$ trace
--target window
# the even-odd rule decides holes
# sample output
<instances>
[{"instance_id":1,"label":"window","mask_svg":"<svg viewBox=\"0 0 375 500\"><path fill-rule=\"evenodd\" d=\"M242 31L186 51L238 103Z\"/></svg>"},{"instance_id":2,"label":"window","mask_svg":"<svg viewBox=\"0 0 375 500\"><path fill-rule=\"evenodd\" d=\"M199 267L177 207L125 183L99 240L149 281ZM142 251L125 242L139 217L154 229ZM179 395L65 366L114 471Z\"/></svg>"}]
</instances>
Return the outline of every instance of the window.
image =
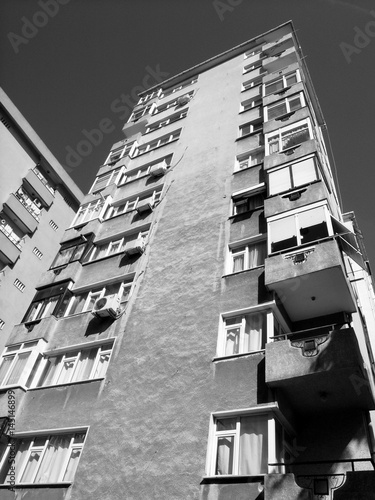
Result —
<instances>
[{"instance_id":1,"label":"window","mask_svg":"<svg viewBox=\"0 0 375 500\"><path fill-rule=\"evenodd\" d=\"M142 166L136 169L132 169L132 170L124 172L118 182L119 185L130 182L143 177L149 174L152 168L158 165L160 166L164 165L168 167L170 164L172 159L172 155L169 155L157 160Z\"/></svg>"},{"instance_id":2,"label":"window","mask_svg":"<svg viewBox=\"0 0 375 500\"><path fill-rule=\"evenodd\" d=\"M179 102L185 102L186 100L186 104L193 96L194 92L192 90L191 92L184 94L181 96L158 106L155 111L155 114L160 113L166 110L176 106L179 105Z\"/></svg>"},{"instance_id":3,"label":"window","mask_svg":"<svg viewBox=\"0 0 375 500\"><path fill-rule=\"evenodd\" d=\"M258 150L250 152L240 155L236 158L236 162L235 169L237 171L245 169L259 164L263 161L264 155L264 150L262 149L263 150Z\"/></svg>"},{"instance_id":4,"label":"window","mask_svg":"<svg viewBox=\"0 0 375 500\"><path fill-rule=\"evenodd\" d=\"M25 284L22 283L19 279L15 279L14 283L13 283L16 288L22 292L23 292L25 288Z\"/></svg>"},{"instance_id":5,"label":"window","mask_svg":"<svg viewBox=\"0 0 375 500\"><path fill-rule=\"evenodd\" d=\"M72 482L76 471L86 435L86 431L81 430L78 432L74 432L46 435L39 435L23 437L15 435L12 441L9 445L9 454L11 445L16 444L16 451L15 460L3 460L3 466L1 472L4 483L11 466L15 471L17 484L31 483L38 484L49 483Z\"/></svg>"},{"instance_id":6,"label":"window","mask_svg":"<svg viewBox=\"0 0 375 500\"><path fill-rule=\"evenodd\" d=\"M119 177L118 173L122 170L121 168L117 168L100 176L98 176L95 180L93 185L89 192L90 193L95 193L100 191L109 185L113 183L117 183Z\"/></svg>"},{"instance_id":7,"label":"window","mask_svg":"<svg viewBox=\"0 0 375 500\"><path fill-rule=\"evenodd\" d=\"M11 345L5 348L1 357L0 372L0 387L19 385L29 387L34 373L33 368L37 361L40 362L39 350L40 352L40 345L45 342L36 340L19 344Z\"/></svg>"},{"instance_id":8,"label":"window","mask_svg":"<svg viewBox=\"0 0 375 500\"><path fill-rule=\"evenodd\" d=\"M279 418L287 425L286 421L275 406L268 405L268 407L259 407L247 410L232 412L222 412L212 415L210 434L210 444L208 456L208 465L207 470L209 475L214 476L230 475L255 476L272 472L281 472L284 468L280 466L269 466L268 463L283 463L285 436L284 426L280 423Z\"/></svg>"},{"instance_id":9,"label":"window","mask_svg":"<svg viewBox=\"0 0 375 500\"><path fill-rule=\"evenodd\" d=\"M135 146L135 141L125 144L121 145L121 146L116 148L112 151L110 153L105 162L105 164L113 164L120 160L122 158L126 156L131 156L132 153Z\"/></svg>"},{"instance_id":10,"label":"window","mask_svg":"<svg viewBox=\"0 0 375 500\"><path fill-rule=\"evenodd\" d=\"M89 203L87 203L81 206L80 207L71 225L71 227L86 223L94 219L99 218L101 214L106 203L105 199L100 198Z\"/></svg>"},{"instance_id":11,"label":"window","mask_svg":"<svg viewBox=\"0 0 375 500\"><path fill-rule=\"evenodd\" d=\"M160 98L166 97L184 88L197 82L199 78L195 77L191 79L190 79L171 89L168 89L163 92L160 97L162 97Z\"/></svg>"},{"instance_id":12,"label":"window","mask_svg":"<svg viewBox=\"0 0 375 500\"><path fill-rule=\"evenodd\" d=\"M286 74L271 81L266 83L264 87L264 95L266 96L275 93L279 92L297 83L300 79L299 70L294 71Z\"/></svg>"},{"instance_id":13,"label":"window","mask_svg":"<svg viewBox=\"0 0 375 500\"><path fill-rule=\"evenodd\" d=\"M278 194L313 182L319 180L319 173L315 158L311 157L279 169L271 171L268 178L269 194L270 195Z\"/></svg>"},{"instance_id":14,"label":"window","mask_svg":"<svg viewBox=\"0 0 375 500\"><path fill-rule=\"evenodd\" d=\"M134 233L130 235L125 236L103 243L99 244L95 244L85 258L85 262L89 262L100 259L106 257L118 254L124 251L126 244L130 241L134 241L138 239L144 239L147 237L149 230L145 230L140 232Z\"/></svg>"},{"instance_id":15,"label":"window","mask_svg":"<svg viewBox=\"0 0 375 500\"><path fill-rule=\"evenodd\" d=\"M120 303L125 303L129 299L132 283L132 281L123 281L104 285L88 290L81 292L77 292L70 300L66 308L65 316L90 311L92 310L96 301L101 298L117 295L120 299Z\"/></svg>"},{"instance_id":16,"label":"window","mask_svg":"<svg viewBox=\"0 0 375 500\"><path fill-rule=\"evenodd\" d=\"M87 247L88 243L87 239L85 237L81 237L78 241L76 239L66 243L62 245L60 250L56 256L50 267L52 269L59 267L68 265L70 263L81 259Z\"/></svg>"},{"instance_id":17,"label":"window","mask_svg":"<svg viewBox=\"0 0 375 500\"><path fill-rule=\"evenodd\" d=\"M22 239L21 234L22 234L20 230L19 229L12 226L12 221L8 220L4 213L0 212L0 231L19 249L21 249L21 241ZM19 234L16 233L18 232Z\"/></svg>"},{"instance_id":18,"label":"window","mask_svg":"<svg viewBox=\"0 0 375 500\"><path fill-rule=\"evenodd\" d=\"M258 209L263 208L264 204L264 198L265 194L264 191L259 191L259 188L253 189L239 195L233 195L233 208L232 215L239 215L239 214Z\"/></svg>"},{"instance_id":19,"label":"window","mask_svg":"<svg viewBox=\"0 0 375 500\"><path fill-rule=\"evenodd\" d=\"M241 90L241 91L245 91L262 84L263 78L262 76L257 76L257 77L246 81L242 83Z\"/></svg>"},{"instance_id":20,"label":"window","mask_svg":"<svg viewBox=\"0 0 375 500\"><path fill-rule=\"evenodd\" d=\"M165 126L175 122L187 116L187 114L188 110L186 109L178 113L172 115L166 119L161 121L159 121L149 125L146 129L145 133L149 133Z\"/></svg>"},{"instance_id":21,"label":"window","mask_svg":"<svg viewBox=\"0 0 375 500\"><path fill-rule=\"evenodd\" d=\"M5 320L4 322L1 318L0 320L0 330L2 330L3 329L5 325Z\"/></svg>"},{"instance_id":22,"label":"window","mask_svg":"<svg viewBox=\"0 0 375 500\"><path fill-rule=\"evenodd\" d=\"M38 221L40 220L40 216L42 209L42 204L40 200L33 194L28 193L24 187L21 187L16 191L15 196L31 215Z\"/></svg>"},{"instance_id":23,"label":"window","mask_svg":"<svg viewBox=\"0 0 375 500\"><path fill-rule=\"evenodd\" d=\"M128 121L128 122L135 121L139 120L139 119L148 114L152 114L152 111L154 107L154 104L149 104L137 110L133 111Z\"/></svg>"},{"instance_id":24,"label":"window","mask_svg":"<svg viewBox=\"0 0 375 500\"><path fill-rule=\"evenodd\" d=\"M121 215L134 210L138 210L143 206L144 210L152 208L160 201L163 188L163 186L159 186L155 191L141 194L137 197L130 198L129 200L125 201L118 205L109 206L104 215L104 219L106 219Z\"/></svg>"},{"instance_id":25,"label":"window","mask_svg":"<svg viewBox=\"0 0 375 500\"><path fill-rule=\"evenodd\" d=\"M56 231L58 230L58 225L52 220L50 220L49 224L55 232Z\"/></svg>"},{"instance_id":26,"label":"window","mask_svg":"<svg viewBox=\"0 0 375 500\"><path fill-rule=\"evenodd\" d=\"M263 124L261 119L258 120L250 123L247 123L239 127L239 137L243 137L253 133L262 131L263 127Z\"/></svg>"},{"instance_id":27,"label":"window","mask_svg":"<svg viewBox=\"0 0 375 500\"><path fill-rule=\"evenodd\" d=\"M304 244L313 242L326 237L333 232L327 221L329 217L326 206L319 206L314 208L305 209L288 216L277 219L269 222L269 229L270 253L277 252Z\"/></svg>"},{"instance_id":28,"label":"window","mask_svg":"<svg viewBox=\"0 0 375 500\"><path fill-rule=\"evenodd\" d=\"M244 112L261 105L262 103L262 99L260 96L256 96L252 98L245 101L241 102L240 108L240 112Z\"/></svg>"},{"instance_id":29,"label":"window","mask_svg":"<svg viewBox=\"0 0 375 500\"><path fill-rule=\"evenodd\" d=\"M109 362L113 346L113 340L99 345L93 345L85 347L72 349L65 352L50 353L46 352L35 377L34 387L41 387L53 385L59 385L100 378L104 378Z\"/></svg>"},{"instance_id":30,"label":"window","mask_svg":"<svg viewBox=\"0 0 375 500\"><path fill-rule=\"evenodd\" d=\"M230 249L230 266L229 273L234 273L255 268L264 265L264 261L266 256L266 241L257 241L246 245Z\"/></svg>"},{"instance_id":31,"label":"window","mask_svg":"<svg viewBox=\"0 0 375 500\"><path fill-rule=\"evenodd\" d=\"M138 102L137 104L141 104L160 95L161 91L161 89L159 89L154 91L149 94L145 94L147 95L141 97Z\"/></svg>"},{"instance_id":32,"label":"window","mask_svg":"<svg viewBox=\"0 0 375 500\"><path fill-rule=\"evenodd\" d=\"M268 150L268 154L272 154L284 151L290 148L292 148L312 138L312 134L308 122L304 121L305 122L299 122L284 128L280 129L275 133L267 134L266 138L266 142Z\"/></svg>"},{"instance_id":33,"label":"window","mask_svg":"<svg viewBox=\"0 0 375 500\"><path fill-rule=\"evenodd\" d=\"M37 257L40 261L42 259L43 255L43 253L36 247L34 247L33 252Z\"/></svg>"},{"instance_id":34,"label":"window","mask_svg":"<svg viewBox=\"0 0 375 500\"><path fill-rule=\"evenodd\" d=\"M262 52L262 48L260 45L259 47L251 49L244 54L244 57L245 59L261 53Z\"/></svg>"},{"instance_id":35,"label":"window","mask_svg":"<svg viewBox=\"0 0 375 500\"><path fill-rule=\"evenodd\" d=\"M134 156L137 156L148 152L152 150L179 139L181 131L181 129L176 131L175 131L161 137L150 142L145 144L139 145L135 151Z\"/></svg>"},{"instance_id":36,"label":"window","mask_svg":"<svg viewBox=\"0 0 375 500\"><path fill-rule=\"evenodd\" d=\"M302 92L293 96L284 99L266 107L265 110L266 120L272 120L291 112L295 111L306 105Z\"/></svg>"},{"instance_id":37,"label":"window","mask_svg":"<svg viewBox=\"0 0 375 500\"><path fill-rule=\"evenodd\" d=\"M37 292L33 300L22 321L23 322L29 322L36 321L51 315L61 316L65 310L67 300L71 297L71 293L69 289L71 282L69 281L61 284L49 286Z\"/></svg>"}]
</instances>

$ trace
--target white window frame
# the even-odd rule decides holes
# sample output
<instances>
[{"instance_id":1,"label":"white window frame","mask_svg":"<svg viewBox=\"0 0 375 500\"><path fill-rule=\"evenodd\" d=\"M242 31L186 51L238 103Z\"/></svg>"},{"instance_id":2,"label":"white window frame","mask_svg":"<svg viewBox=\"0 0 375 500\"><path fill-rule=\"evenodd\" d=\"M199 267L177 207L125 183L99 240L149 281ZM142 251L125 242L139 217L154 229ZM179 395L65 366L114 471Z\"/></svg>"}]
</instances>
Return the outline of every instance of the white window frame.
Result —
<instances>
[{"instance_id":1,"label":"white window frame","mask_svg":"<svg viewBox=\"0 0 375 500\"><path fill-rule=\"evenodd\" d=\"M190 92L183 94L180 96L166 103L160 105L155 109L154 114L158 114L178 105L178 100L188 97L190 101L194 95L194 91L190 91Z\"/></svg>"},{"instance_id":2,"label":"white window frame","mask_svg":"<svg viewBox=\"0 0 375 500\"><path fill-rule=\"evenodd\" d=\"M118 291L114 295L121 297L123 296L125 290L129 290L126 298L121 300L121 304L125 304L129 299L131 295L133 283L133 278L127 280L113 281L102 285L98 285L91 288L87 288L83 290L72 290L73 294L74 294L71 298L63 316L65 317L77 314L86 313L91 311L95 302L99 299L104 297L111 296L111 294L107 295L106 293L107 287L117 284L119 285ZM71 313L76 298L81 295L85 295L87 294L81 311L77 312ZM92 307L89 307L91 302L92 302Z\"/></svg>"},{"instance_id":3,"label":"white window frame","mask_svg":"<svg viewBox=\"0 0 375 500\"><path fill-rule=\"evenodd\" d=\"M30 440L27 450L24 453L24 458L17 468L16 475L17 473L16 485L37 484L72 484L73 478L66 480L64 478L68 468L69 462L74 451L80 451L80 456L77 465L78 466L82 451L87 435L88 427L76 429L61 429L54 431L43 431L43 434L39 432L31 433L14 433L12 437L12 442L9 443L8 448L4 454L0 464L0 470L5 472L5 467L7 471L12 464L7 459L11 451L11 446L14 445L14 440L20 441L23 440ZM64 435L72 436L64 458L60 473L56 481L51 482L39 483L34 483L40 469L43 464L43 460L49 443L52 438L65 436ZM40 459L32 477L31 481L25 482L20 481L28 466L31 455L36 452L40 452ZM46 439L43 445L34 445L35 441L42 438ZM81 444L74 442L77 437L79 439L84 434ZM18 460L18 451L16 457L16 464Z\"/></svg>"},{"instance_id":4,"label":"white window frame","mask_svg":"<svg viewBox=\"0 0 375 500\"><path fill-rule=\"evenodd\" d=\"M5 348L1 356L0 370L1 371L4 360L13 356L12 360L9 364L8 368L4 375L3 379L0 383L0 388L9 387L21 387L27 389L26 385L33 368L40 354L45 348L47 344L45 340L41 339L37 340L26 341L22 343L9 345ZM23 369L17 381L11 384L7 383L9 380L18 361L19 356L26 353L30 353Z\"/></svg>"},{"instance_id":5,"label":"white window frame","mask_svg":"<svg viewBox=\"0 0 375 500\"><path fill-rule=\"evenodd\" d=\"M268 179L268 195L273 196L291 191L299 188L306 185L306 183L296 184L293 173L293 166L298 168L298 164L303 162L307 160L312 160L314 164L315 175L316 179L307 183L308 184L321 180L322 180L322 177L318 163L317 157L314 155L309 155L311 156L304 157L292 162L285 164L280 167L267 171ZM277 188L271 192L271 185L270 176L274 173L282 170L289 171L290 187L287 189L279 190L278 192Z\"/></svg>"},{"instance_id":6,"label":"white window frame","mask_svg":"<svg viewBox=\"0 0 375 500\"><path fill-rule=\"evenodd\" d=\"M156 105L157 104L153 103L151 104L147 104L141 108L138 109L133 111L127 123L131 122L135 122L147 115L153 116L152 115L155 109Z\"/></svg>"},{"instance_id":7,"label":"white window frame","mask_svg":"<svg viewBox=\"0 0 375 500\"><path fill-rule=\"evenodd\" d=\"M124 167L120 167L105 173L101 175L96 177L92 186L90 190L89 189L89 194L98 192L104 189L109 185L113 183L117 185L119 180L125 169ZM105 177L108 177L107 182L102 186L98 188L95 188L95 185L100 183Z\"/></svg>"},{"instance_id":8,"label":"white window frame","mask_svg":"<svg viewBox=\"0 0 375 500\"><path fill-rule=\"evenodd\" d=\"M257 95L240 103L240 113L242 113L258 107L262 105L262 97L259 95Z\"/></svg>"},{"instance_id":9,"label":"white window frame","mask_svg":"<svg viewBox=\"0 0 375 500\"><path fill-rule=\"evenodd\" d=\"M267 416L267 437L268 443L267 464L283 462L284 450L287 449L285 435L287 431L294 436L294 431L279 409L277 403L273 403L266 405L259 405L255 407L244 409L238 409L229 411L211 412L206 464L206 475L209 477L231 477L239 475L239 440L240 428L238 424L233 431L217 431L216 424L217 420L228 418L236 418L238 423L241 417L247 417L263 415ZM218 437L235 436L233 464L233 473L227 476L216 474L217 447ZM268 465L267 470L263 473L257 474L257 476L272 473L285 473L285 465L276 466ZM281 457L277 458L277 446L282 441L283 448L280 452ZM277 435L277 426L276 421L282 433L281 440Z\"/></svg>"},{"instance_id":10,"label":"white window frame","mask_svg":"<svg viewBox=\"0 0 375 500\"><path fill-rule=\"evenodd\" d=\"M244 59L247 59L254 56L262 53L262 46L258 46L258 47L253 48L249 50L244 53Z\"/></svg>"},{"instance_id":11,"label":"white window frame","mask_svg":"<svg viewBox=\"0 0 375 500\"><path fill-rule=\"evenodd\" d=\"M216 354L214 359L219 358L230 358L244 356L256 351L244 350L244 339L246 316L251 315L262 314L266 314L266 343L273 341L276 330L281 334L285 334L285 332L289 332L289 328L279 310L275 301L271 301L269 302L250 307L229 311L220 314L219 319L218 335L217 340ZM226 336L227 331L235 326L235 324L227 325L225 321L240 317L241 319L239 326L241 328L240 337L240 348L238 354L225 354L227 337ZM264 351L264 347L260 351Z\"/></svg>"},{"instance_id":12,"label":"white window frame","mask_svg":"<svg viewBox=\"0 0 375 500\"><path fill-rule=\"evenodd\" d=\"M270 95L276 94L283 91L284 90L301 81L301 77L300 72L298 69L296 69L292 71L284 74L264 83L263 90L263 95L264 97ZM267 92L267 87L271 85L273 85L279 81L283 82L282 83L282 88L278 90L271 92ZM288 83L288 79L291 75L296 77L296 82L290 85Z\"/></svg>"},{"instance_id":13,"label":"white window frame","mask_svg":"<svg viewBox=\"0 0 375 500\"><path fill-rule=\"evenodd\" d=\"M110 362L113 351L115 339L113 337L108 339L70 346L50 351L43 352L43 359L34 376L32 383L31 388L38 388L71 384L78 383L89 380L99 380L104 378ZM87 351L92 349L97 349L94 362L89 375L85 378L72 380L76 374L76 370L81 357ZM46 369L49 358L54 358L62 355L60 362L53 366L53 376L48 384L41 383L41 379ZM73 362L74 365L68 379L60 383L59 380L63 371L66 362ZM108 357L104 370L100 377L95 376L102 356Z\"/></svg>"},{"instance_id":14,"label":"white window frame","mask_svg":"<svg viewBox=\"0 0 375 500\"><path fill-rule=\"evenodd\" d=\"M188 112L188 108L187 108L177 113L176 113L163 120L149 124L147 128L146 129L145 134L147 134L157 130L177 121L181 119L186 117Z\"/></svg>"},{"instance_id":15,"label":"white window frame","mask_svg":"<svg viewBox=\"0 0 375 500\"><path fill-rule=\"evenodd\" d=\"M306 106L306 101L303 92L300 92L287 97L286 97L275 102L269 105L264 108L264 121L275 120L280 119L280 117L284 116L292 112L294 112ZM285 105L286 111L281 113L276 116L269 118L269 110L277 107L283 104ZM298 95L299 101L299 107L295 109L291 110L290 105L290 101L296 100Z\"/></svg>"},{"instance_id":16,"label":"white window frame","mask_svg":"<svg viewBox=\"0 0 375 500\"><path fill-rule=\"evenodd\" d=\"M142 104L149 100L150 100L161 95L162 89L160 88L152 92L151 93L141 97L140 98L137 104Z\"/></svg>"},{"instance_id":17,"label":"white window frame","mask_svg":"<svg viewBox=\"0 0 375 500\"><path fill-rule=\"evenodd\" d=\"M154 140L144 144L139 144L136 149L134 153L135 157L149 152L179 139L181 134L182 128L174 131L160 137Z\"/></svg>"},{"instance_id":18,"label":"white window frame","mask_svg":"<svg viewBox=\"0 0 375 500\"><path fill-rule=\"evenodd\" d=\"M250 257L251 247L261 244L265 244L265 259L267 256L267 244L265 235L258 235L252 238L231 243L228 247L227 271L226 275L236 274L240 272L248 271L254 269L258 269L264 266L264 262L255 266L250 267ZM238 271L234 271L235 263L235 258L243 256L243 268Z\"/></svg>"},{"instance_id":19,"label":"white window frame","mask_svg":"<svg viewBox=\"0 0 375 500\"><path fill-rule=\"evenodd\" d=\"M113 217L125 214L132 211L137 210L140 202L145 202L143 201L148 200L152 208L158 203L159 203L163 192L163 185L161 185L152 191L143 192L138 194L138 196L125 200L118 202L114 205L108 206L108 210L103 216L105 221Z\"/></svg>"},{"instance_id":20,"label":"white window frame","mask_svg":"<svg viewBox=\"0 0 375 500\"><path fill-rule=\"evenodd\" d=\"M243 70L243 74L245 74L255 70L258 69L262 68L262 59L258 59L244 66Z\"/></svg>"},{"instance_id":21,"label":"white window frame","mask_svg":"<svg viewBox=\"0 0 375 500\"><path fill-rule=\"evenodd\" d=\"M104 214L111 200L110 195L104 199L103 198L99 198L90 202L80 206L74 218L70 227L78 226L85 224L90 221L96 219L102 220ZM80 221L80 215L84 212L86 213Z\"/></svg>"},{"instance_id":22,"label":"white window frame","mask_svg":"<svg viewBox=\"0 0 375 500\"><path fill-rule=\"evenodd\" d=\"M246 81L241 84L241 91L244 92L253 88L261 85L263 81L263 77L264 76L260 75L256 77Z\"/></svg>"},{"instance_id":23,"label":"white window frame","mask_svg":"<svg viewBox=\"0 0 375 500\"><path fill-rule=\"evenodd\" d=\"M88 253L86 259L84 263L94 262L105 258L109 256L114 256L123 253L127 242L131 241L135 241L139 239L146 240L149 233L149 229L144 229L134 233L124 235L119 237L115 237L109 241L103 242L96 242L92 247ZM104 250L104 254L99 257L94 257L103 247L108 247ZM116 243L118 246L118 250L112 253L111 250Z\"/></svg>"},{"instance_id":24,"label":"white window frame","mask_svg":"<svg viewBox=\"0 0 375 500\"><path fill-rule=\"evenodd\" d=\"M263 129L263 120L260 118L257 119L240 125L239 130L239 134L238 138L240 138L245 137L254 133L261 133Z\"/></svg>"},{"instance_id":25,"label":"white window frame","mask_svg":"<svg viewBox=\"0 0 375 500\"><path fill-rule=\"evenodd\" d=\"M327 225L328 238L334 235L331 216L326 200L322 200L322 201L311 204L270 217L267 220L268 249L267 250L269 255L280 253L280 252L285 253L302 245L300 232L299 219L299 215L304 212L307 212L316 208L323 207L325 216L325 221ZM294 247L287 248L273 252L271 252L272 234L272 223L282 219L290 218L294 217L297 241L297 245ZM311 241L313 242L305 243L313 246L315 241Z\"/></svg>"},{"instance_id":26,"label":"white window frame","mask_svg":"<svg viewBox=\"0 0 375 500\"><path fill-rule=\"evenodd\" d=\"M236 158L234 171L237 172L253 167L262 163L264 159L264 148L261 148L243 153L237 156ZM260 155L261 159L259 160Z\"/></svg>"},{"instance_id":27,"label":"white window frame","mask_svg":"<svg viewBox=\"0 0 375 500\"><path fill-rule=\"evenodd\" d=\"M105 164L115 163L121 159L126 156L130 156L131 157L136 146L136 141L131 141L133 142L128 143L116 148L110 152L105 162Z\"/></svg>"},{"instance_id":28,"label":"white window frame","mask_svg":"<svg viewBox=\"0 0 375 500\"><path fill-rule=\"evenodd\" d=\"M169 89L164 92L161 93L160 98L161 99L170 95L190 85L194 84L198 81L198 77L195 77L191 79L184 82L177 86L172 89Z\"/></svg>"},{"instance_id":29,"label":"white window frame","mask_svg":"<svg viewBox=\"0 0 375 500\"><path fill-rule=\"evenodd\" d=\"M313 139L313 132L311 123L309 118L304 119L294 123L277 129L269 133L265 134L265 148L266 156L273 154L278 154L283 152L297 147L305 141L303 141L295 145L283 149L283 134L288 132L302 127L306 125L309 135L309 140ZM273 153L270 153L270 141L275 138L278 145L278 151L274 151Z\"/></svg>"}]
</instances>

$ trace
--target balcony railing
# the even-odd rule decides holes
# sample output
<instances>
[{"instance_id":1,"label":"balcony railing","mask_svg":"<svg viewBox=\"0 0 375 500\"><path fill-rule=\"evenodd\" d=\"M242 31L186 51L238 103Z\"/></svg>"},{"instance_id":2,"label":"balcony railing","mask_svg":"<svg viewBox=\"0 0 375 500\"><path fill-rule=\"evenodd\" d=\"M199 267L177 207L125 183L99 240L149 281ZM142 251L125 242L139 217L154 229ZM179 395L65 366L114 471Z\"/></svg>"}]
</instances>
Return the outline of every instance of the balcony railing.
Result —
<instances>
[{"instance_id":1,"label":"balcony railing","mask_svg":"<svg viewBox=\"0 0 375 500\"><path fill-rule=\"evenodd\" d=\"M14 194L17 198L30 214L39 222L40 218L41 209L25 192L21 189L20 189Z\"/></svg>"},{"instance_id":2,"label":"balcony railing","mask_svg":"<svg viewBox=\"0 0 375 500\"><path fill-rule=\"evenodd\" d=\"M10 227L9 225L5 224L4 225L0 223L0 230L17 248L21 250L21 242L20 244L21 239L16 235Z\"/></svg>"},{"instance_id":3,"label":"balcony railing","mask_svg":"<svg viewBox=\"0 0 375 500\"><path fill-rule=\"evenodd\" d=\"M39 168L35 167L33 169L34 172L40 180L51 193L54 194L55 192L54 188L51 186L42 174L38 169Z\"/></svg>"}]
</instances>

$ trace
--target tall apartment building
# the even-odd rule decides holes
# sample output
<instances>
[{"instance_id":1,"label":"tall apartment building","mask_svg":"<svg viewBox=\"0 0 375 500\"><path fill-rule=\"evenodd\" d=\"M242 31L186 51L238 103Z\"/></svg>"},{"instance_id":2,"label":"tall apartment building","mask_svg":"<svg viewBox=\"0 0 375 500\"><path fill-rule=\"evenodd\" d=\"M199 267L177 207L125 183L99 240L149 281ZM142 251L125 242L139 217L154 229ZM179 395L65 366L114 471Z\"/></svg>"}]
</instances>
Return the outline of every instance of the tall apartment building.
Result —
<instances>
[{"instance_id":1,"label":"tall apartment building","mask_svg":"<svg viewBox=\"0 0 375 500\"><path fill-rule=\"evenodd\" d=\"M325 123L291 21L169 79L142 95L124 129L125 138L114 144L77 213L62 237L60 250L40 280L22 321L12 329L0 366L2 432L1 499L83 500L152 499L250 500L375 499L373 419L374 402L374 298L368 263L353 213L342 214L323 137Z\"/></svg>"},{"instance_id":2,"label":"tall apartment building","mask_svg":"<svg viewBox=\"0 0 375 500\"><path fill-rule=\"evenodd\" d=\"M21 321L25 310L35 294L35 288L40 276L60 248L59 242L66 227L70 222L83 198L83 194L11 101L4 91L0 89L0 267L0 346L2 350L14 324Z\"/></svg>"}]
</instances>

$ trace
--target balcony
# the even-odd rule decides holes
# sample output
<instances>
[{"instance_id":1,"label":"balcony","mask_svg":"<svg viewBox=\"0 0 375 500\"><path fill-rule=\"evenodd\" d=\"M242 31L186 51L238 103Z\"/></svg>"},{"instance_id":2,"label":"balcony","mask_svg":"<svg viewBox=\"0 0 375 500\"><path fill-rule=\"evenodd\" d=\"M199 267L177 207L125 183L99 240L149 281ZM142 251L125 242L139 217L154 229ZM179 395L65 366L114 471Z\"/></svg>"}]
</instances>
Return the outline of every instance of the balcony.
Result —
<instances>
[{"instance_id":1,"label":"balcony","mask_svg":"<svg viewBox=\"0 0 375 500\"><path fill-rule=\"evenodd\" d=\"M280 70L285 67L290 65L296 62L298 62L298 58L296 50L294 46L287 48L280 47L279 53L275 55L271 55L263 60L263 67L269 74Z\"/></svg>"},{"instance_id":2,"label":"balcony","mask_svg":"<svg viewBox=\"0 0 375 500\"><path fill-rule=\"evenodd\" d=\"M375 409L374 395L370 388L370 383L361 353L356 335L353 328L344 328L340 330L336 330L330 327L324 327L307 331L280 336L281 340L266 344L266 383L271 387L281 392L289 402L294 411L299 414L344 409Z\"/></svg>"},{"instance_id":3,"label":"balcony","mask_svg":"<svg viewBox=\"0 0 375 500\"><path fill-rule=\"evenodd\" d=\"M148 120L149 115L145 116L144 116L137 120L128 122L125 124L122 130L126 138L136 134L141 133L143 134L145 132L149 119Z\"/></svg>"},{"instance_id":4,"label":"balcony","mask_svg":"<svg viewBox=\"0 0 375 500\"><path fill-rule=\"evenodd\" d=\"M3 209L5 214L9 216L24 233L33 233L37 228L39 220L40 210L37 206L26 194L19 191L15 194L11 194L5 203Z\"/></svg>"},{"instance_id":5,"label":"balcony","mask_svg":"<svg viewBox=\"0 0 375 500\"><path fill-rule=\"evenodd\" d=\"M48 182L37 168L35 168L30 170L24 179L29 191L33 192L34 191L37 197L41 200L43 204L47 207L51 206L54 200L54 189L50 186Z\"/></svg>"},{"instance_id":6,"label":"balcony","mask_svg":"<svg viewBox=\"0 0 375 500\"><path fill-rule=\"evenodd\" d=\"M14 264L19 257L21 253L21 249L20 238L14 233L9 225L0 223L0 249L1 259L7 264Z\"/></svg>"},{"instance_id":7,"label":"balcony","mask_svg":"<svg viewBox=\"0 0 375 500\"><path fill-rule=\"evenodd\" d=\"M352 289L347 278L341 252L338 241L332 237L316 241L307 247L300 247L289 252L270 256L265 261L265 283L268 289L277 293L290 318L293 322L341 312L350 313L356 311L355 300Z\"/></svg>"}]
</instances>

